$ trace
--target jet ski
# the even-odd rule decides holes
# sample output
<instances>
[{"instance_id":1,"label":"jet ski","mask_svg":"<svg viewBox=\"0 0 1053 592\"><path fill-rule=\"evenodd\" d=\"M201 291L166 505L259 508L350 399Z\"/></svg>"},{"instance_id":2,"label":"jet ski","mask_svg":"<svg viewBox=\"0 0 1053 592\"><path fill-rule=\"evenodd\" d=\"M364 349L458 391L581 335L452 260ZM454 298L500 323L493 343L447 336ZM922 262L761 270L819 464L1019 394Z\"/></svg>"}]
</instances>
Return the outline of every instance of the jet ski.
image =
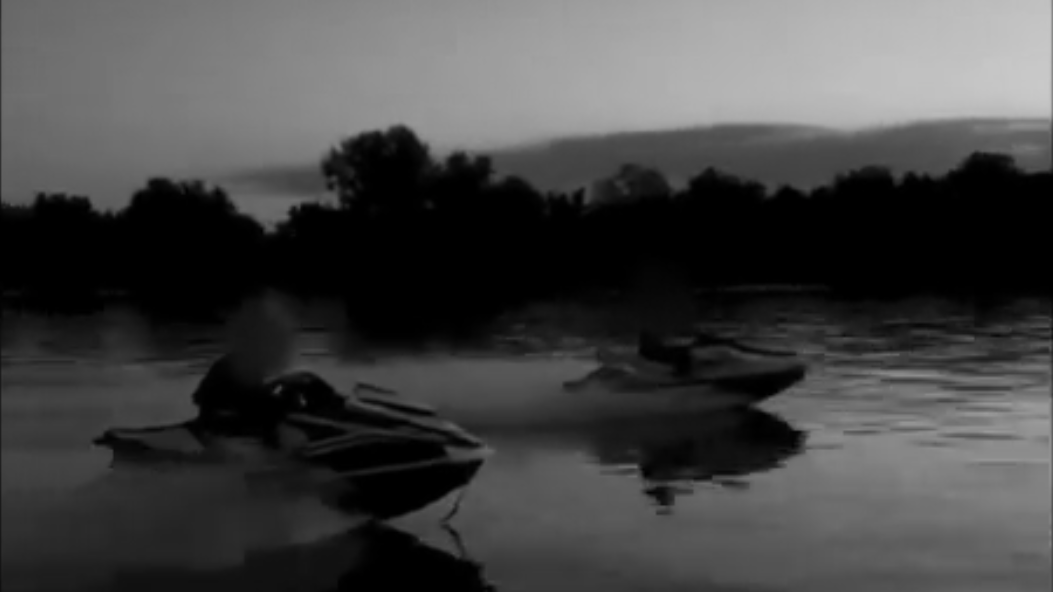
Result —
<instances>
[{"instance_id":1,"label":"jet ski","mask_svg":"<svg viewBox=\"0 0 1053 592\"><path fill-rule=\"evenodd\" d=\"M399 398L390 390L360 383L351 397L341 394L316 374L300 371L279 377L269 385L287 412L279 429L297 443L277 455L294 466L308 469L320 498L331 506L385 520L415 512L464 487L472 480L491 451L483 442L460 427L439 417L433 408ZM212 433L194 419L177 424L142 428L117 428L106 431L93 443L112 450L114 465L231 462L225 444L233 439L228 435Z\"/></svg>"},{"instance_id":2,"label":"jet ski","mask_svg":"<svg viewBox=\"0 0 1053 592\"><path fill-rule=\"evenodd\" d=\"M801 381L807 373L807 365L794 354L749 346L729 339L699 334L686 339L651 344L641 339L641 347L631 352L602 349L597 351L598 368L582 378L564 383L565 390L576 392L593 389L623 393L657 393L688 398L708 397L721 407L750 406L773 396Z\"/></svg>"}]
</instances>

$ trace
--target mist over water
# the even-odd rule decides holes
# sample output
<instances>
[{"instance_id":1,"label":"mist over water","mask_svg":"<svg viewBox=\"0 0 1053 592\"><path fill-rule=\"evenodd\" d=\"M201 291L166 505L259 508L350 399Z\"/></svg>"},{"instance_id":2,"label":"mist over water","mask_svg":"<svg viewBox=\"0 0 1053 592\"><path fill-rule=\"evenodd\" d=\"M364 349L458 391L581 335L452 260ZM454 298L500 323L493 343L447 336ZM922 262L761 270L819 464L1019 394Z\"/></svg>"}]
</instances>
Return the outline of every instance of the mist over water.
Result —
<instances>
[{"instance_id":1,"label":"mist over water","mask_svg":"<svg viewBox=\"0 0 1053 592\"><path fill-rule=\"evenodd\" d=\"M341 387L357 380L383 385L430 404L486 438L497 451L470 489L456 524L487 570L511 590L885 590L961 590L978 581L982 590L1031 590L1049 586L1049 303L1020 303L978 315L950 303L850 306L793 297L709 312L757 343L802 352L814 366L806 381L747 417L714 414L670 398L563 392L562 384L595 368L589 338L569 334L530 354L493 350L369 356L362 346L345 356L330 333L305 332L301 364ZM287 488L247 488L242 474L229 469L185 469L162 472L108 471L108 455L88 445L104 428L177 422L194 413L188 396L217 348L216 332L205 328L150 329L143 321L110 313L73 322L4 315L2 364L3 590L152 589L179 573L196 578L168 589L199 589L197 582L222 582L215 589L333 590L338 572L373 563L371 536L337 545L322 563L338 570L316 585L276 585L276 575L245 576L234 585L214 574L292 572L278 557L292 549L312 557L335 536L362 531L361 517L340 515ZM435 542L436 518L450 508L447 500L434 511L396 523Z\"/></svg>"},{"instance_id":2,"label":"mist over water","mask_svg":"<svg viewBox=\"0 0 1053 592\"><path fill-rule=\"evenodd\" d=\"M89 584L99 584L120 571L157 568L214 569L241 565L249 554L294 545L307 544L361 525L362 519L330 510L313 498L287 495L280 490L265 494L246 487L243 474L230 470L193 468L160 473L122 469L73 488L31 491L5 488L3 500L3 558L4 590L41 587L83 589Z\"/></svg>"},{"instance_id":3,"label":"mist over water","mask_svg":"<svg viewBox=\"0 0 1053 592\"><path fill-rule=\"evenodd\" d=\"M595 368L597 364L593 356L577 354L516 358L431 356L421 359L403 359L365 369L334 368L326 364L313 364L312 368L324 375L350 383L357 379L386 385L436 406L445 415L458 422L483 432L512 433L566 429L630 420L657 420L689 413L712 410L712 405L705 401L656 393L643 397L633 393L614 393L598 389L569 393L564 390L563 382L581 377Z\"/></svg>"},{"instance_id":4,"label":"mist over water","mask_svg":"<svg viewBox=\"0 0 1053 592\"><path fill-rule=\"evenodd\" d=\"M203 570L239 566L253 553L316 542L360 525L364 519L335 512L310 496L292 494L278 486L264 491L246 486L244 472L228 468L186 468L155 471L128 469L106 472L104 452L88 450L89 424L99 431L113 422L124 425L178 420L194 381L179 377L180 389L165 384L152 393L122 393L117 379L102 380L87 391L97 390L94 403L60 397L47 401L5 398L5 420L34 417L51 422L71 415L81 421L71 433L39 431L40 425L17 426L8 439L23 441L6 453L3 504L3 569L6 590L25 585L78 589L123 571L172 568ZM485 434L512 439L626 420L676 416L690 409L660 396L646 398L588 392L568 398L561 383L590 369L591 361L553 356L531 359L467 358L433 355L420 358L404 357L363 368L316 360L302 363L340 385L365 380L391 386L438 407L447 416ZM34 369L14 368L8 380L56 384L80 382L60 375L85 373L88 364ZM168 368L125 363L111 366L98 373L136 377L169 373ZM36 453L17 450L26 446L29 438L41 450L70 447L78 451L49 463ZM149 413L137 408L144 401L170 398ZM96 406L104 397L112 400L105 410ZM140 404L116 408L124 398Z\"/></svg>"}]
</instances>

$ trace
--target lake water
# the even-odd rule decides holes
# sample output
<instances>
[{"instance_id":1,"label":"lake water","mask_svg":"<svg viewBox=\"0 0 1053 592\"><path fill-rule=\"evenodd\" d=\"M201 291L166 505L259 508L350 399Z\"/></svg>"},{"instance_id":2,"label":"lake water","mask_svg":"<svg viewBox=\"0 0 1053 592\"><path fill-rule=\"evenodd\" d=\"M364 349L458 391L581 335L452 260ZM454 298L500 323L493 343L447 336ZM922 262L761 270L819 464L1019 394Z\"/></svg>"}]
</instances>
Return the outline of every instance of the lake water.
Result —
<instances>
[{"instance_id":1,"label":"lake water","mask_svg":"<svg viewBox=\"0 0 1053 592\"><path fill-rule=\"evenodd\" d=\"M801 351L814 367L806 381L749 414L700 414L613 398L567 395L559 385L593 367L585 348L596 338L564 319L527 330L530 346L378 354L350 344L341 325L321 313L304 323L302 362L338 384L357 379L383 384L431 403L489 440L497 452L470 489L454 524L465 549L437 523L450 501L395 524L396 530L364 528L357 517L334 514L305 498L251 496L230 475L191 473L131 477L107 473L108 455L87 445L105 427L176 421L193 412L187 396L215 353L218 331L214 326L159 322L119 308L89 316L66 318L3 313L2 407L3 590L479 590L524 591L641 590L729 591L1034 591L1050 589L1050 301L1023 300L980 307L934 299L854 304L803 294L731 299L707 309L708 323L761 344Z\"/></svg>"}]
</instances>

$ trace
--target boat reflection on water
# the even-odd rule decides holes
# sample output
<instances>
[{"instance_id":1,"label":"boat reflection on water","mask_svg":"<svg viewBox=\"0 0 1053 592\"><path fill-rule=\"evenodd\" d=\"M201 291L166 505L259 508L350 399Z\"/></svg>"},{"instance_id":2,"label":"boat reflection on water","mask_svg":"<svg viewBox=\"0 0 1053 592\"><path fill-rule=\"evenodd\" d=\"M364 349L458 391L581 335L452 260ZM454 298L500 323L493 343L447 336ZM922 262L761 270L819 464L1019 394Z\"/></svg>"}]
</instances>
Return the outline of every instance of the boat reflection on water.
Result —
<instances>
[{"instance_id":1,"label":"boat reflection on water","mask_svg":"<svg viewBox=\"0 0 1053 592\"><path fill-rule=\"evenodd\" d=\"M335 591L344 592L377 592L393 590L405 591L444 590L455 592L496 592L497 588L485 579L482 565L470 558L456 530L449 526L444 527L457 551L449 552L427 543L415 536L404 531L377 523L367 527L368 532L363 533L368 542L363 549L355 568L342 575Z\"/></svg>"},{"instance_id":2,"label":"boat reflection on water","mask_svg":"<svg viewBox=\"0 0 1053 592\"><path fill-rule=\"evenodd\" d=\"M683 416L658 422L619 426L615 429L595 432L592 452L597 462L618 471L636 473L644 483L644 493L655 501L660 514L671 513L678 496L692 493L697 485L704 484L729 489L744 489L748 487L747 476L779 468L786 460L803 451L807 434L774 415L757 409L739 409L725 412Z\"/></svg>"},{"instance_id":3,"label":"boat reflection on water","mask_svg":"<svg viewBox=\"0 0 1053 592\"><path fill-rule=\"evenodd\" d=\"M376 521L311 544L290 547L246 556L244 562L236 567L207 571L150 570L118 575L105 590L112 592L193 590L198 591L233 592L239 590L268 591L369 592L442 590L453 592L494 592L498 589L487 580L480 563L470 557L456 531L447 526L445 536L436 536L434 544L410 533Z\"/></svg>"}]
</instances>

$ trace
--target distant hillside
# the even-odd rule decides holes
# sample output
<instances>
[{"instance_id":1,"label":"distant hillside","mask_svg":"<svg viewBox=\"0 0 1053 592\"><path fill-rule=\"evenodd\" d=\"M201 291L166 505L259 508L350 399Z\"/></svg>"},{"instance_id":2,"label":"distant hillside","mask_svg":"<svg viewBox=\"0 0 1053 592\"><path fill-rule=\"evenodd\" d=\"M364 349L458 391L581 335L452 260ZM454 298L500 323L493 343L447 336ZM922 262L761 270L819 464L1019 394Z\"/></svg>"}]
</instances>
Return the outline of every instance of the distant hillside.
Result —
<instances>
[{"instance_id":1,"label":"distant hillside","mask_svg":"<svg viewBox=\"0 0 1053 592\"><path fill-rule=\"evenodd\" d=\"M627 133L561 139L542 145L490 152L500 173L520 175L543 189L572 189L590 184L593 180L613 173L624 162L654 167L664 172L675 185L710 166L771 185L788 184L804 188L824 183L840 172L868 165L886 166L897 172L943 173L974 151L1012 153L1024 169L1051 168L1050 120L1038 119L972 119L923 122L853 131L794 125L722 125L676 130Z\"/></svg>"}]
</instances>

